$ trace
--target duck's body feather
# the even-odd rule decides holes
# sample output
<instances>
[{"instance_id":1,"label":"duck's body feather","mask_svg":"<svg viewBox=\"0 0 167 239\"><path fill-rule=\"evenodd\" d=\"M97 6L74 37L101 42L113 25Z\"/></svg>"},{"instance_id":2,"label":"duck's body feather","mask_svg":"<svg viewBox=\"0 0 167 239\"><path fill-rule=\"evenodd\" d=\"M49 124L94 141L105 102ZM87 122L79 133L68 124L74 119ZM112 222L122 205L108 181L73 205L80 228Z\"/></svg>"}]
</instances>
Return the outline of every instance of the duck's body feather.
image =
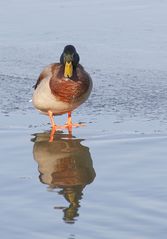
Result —
<instances>
[{"instance_id":1,"label":"duck's body feather","mask_svg":"<svg viewBox=\"0 0 167 239\"><path fill-rule=\"evenodd\" d=\"M48 66L42 71L36 83L32 101L34 106L42 113L47 114L49 110L55 115L60 115L72 111L80 105L89 97L92 87L92 81L89 75L79 63L76 68L74 74L71 79L65 78L63 73L64 71L63 65L59 63L55 63Z\"/></svg>"}]
</instances>

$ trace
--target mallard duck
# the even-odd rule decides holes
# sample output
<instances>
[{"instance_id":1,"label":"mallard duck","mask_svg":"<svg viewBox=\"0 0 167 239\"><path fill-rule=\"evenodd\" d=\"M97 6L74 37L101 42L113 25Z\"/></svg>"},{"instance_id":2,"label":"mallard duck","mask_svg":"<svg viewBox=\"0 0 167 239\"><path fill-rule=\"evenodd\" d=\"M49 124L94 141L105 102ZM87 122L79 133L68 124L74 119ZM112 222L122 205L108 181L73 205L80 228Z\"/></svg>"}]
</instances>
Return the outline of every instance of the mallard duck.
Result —
<instances>
[{"instance_id":1,"label":"mallard duck","mask_svg":"<svg viewBox=\"0 0 167 239\"><path fill-rule=\"evenodd\" d=\"M43 69L34 87L34 91L32 101L35 108L42 113L48 115L50 119L52 128L58 127L54 122L53 116L57 115L68 114L68 120L64 127L80 126L80 124L73 124L72 121L71 112L87 100L91 92L92 88L92 80L89 74L85 70L83 66L79 62L80 58L78 53L73 45L66 45L60 57L60 62L51 64Z\"/></svg>"}]
</instances>

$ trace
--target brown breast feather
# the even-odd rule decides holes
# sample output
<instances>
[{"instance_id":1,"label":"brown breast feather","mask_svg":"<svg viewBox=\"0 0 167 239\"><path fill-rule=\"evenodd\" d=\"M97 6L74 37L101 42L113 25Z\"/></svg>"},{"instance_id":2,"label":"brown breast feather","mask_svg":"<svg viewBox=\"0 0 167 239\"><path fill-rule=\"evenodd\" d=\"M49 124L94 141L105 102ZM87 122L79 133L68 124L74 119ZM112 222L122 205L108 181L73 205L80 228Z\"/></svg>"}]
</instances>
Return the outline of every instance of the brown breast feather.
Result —
<instances>
[{"instance_id":1,"label":"brown breast feather","mask_svg":"<svg viewBox=\"0 0 167 239\"><path fill-rule=\"evenodd\" d=\"M86 93L89 88L90 84L90 77L87 72L85 72L84 68L80 65L78 65L76 70L74 72L72 79L68 80L66 78L65 79L63 74L64 70L64 67L59 65L59 71L57 66L56 69L53 65L52 70L53 75L50 81L50 86L52 94L58 98L60 100L64 102L73 103L74 103L79 99Z\"/></svg>"}]
</instances>

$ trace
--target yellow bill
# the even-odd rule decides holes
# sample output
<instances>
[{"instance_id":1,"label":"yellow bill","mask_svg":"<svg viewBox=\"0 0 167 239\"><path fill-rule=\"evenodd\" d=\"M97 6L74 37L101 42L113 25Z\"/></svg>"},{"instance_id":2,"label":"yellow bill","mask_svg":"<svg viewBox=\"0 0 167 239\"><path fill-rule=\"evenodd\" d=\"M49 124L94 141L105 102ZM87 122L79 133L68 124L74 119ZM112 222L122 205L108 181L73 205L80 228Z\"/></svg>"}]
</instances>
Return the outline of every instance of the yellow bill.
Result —
<instances>
[{"instance_id":1,"label":"yellow bill","mask_svg":"<svg viewBox=\"0 0 167 239\"><path fill-rule=\"evenodd\" d=\"M64 77L67 77L65 78L70 77L68 78L72 77L73 73L73 69L72 62L66 62L65 64Z\"/></svg>"}]
</instances>

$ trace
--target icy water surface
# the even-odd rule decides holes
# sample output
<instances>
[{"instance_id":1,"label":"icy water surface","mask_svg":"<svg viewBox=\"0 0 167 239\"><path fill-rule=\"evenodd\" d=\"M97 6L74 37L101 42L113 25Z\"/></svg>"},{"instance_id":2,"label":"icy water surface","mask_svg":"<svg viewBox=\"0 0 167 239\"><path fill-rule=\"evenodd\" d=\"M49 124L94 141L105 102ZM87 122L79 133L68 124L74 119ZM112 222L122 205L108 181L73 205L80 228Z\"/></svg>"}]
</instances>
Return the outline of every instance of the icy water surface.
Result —
<instances>
[{"instance_id":1,"label":"icy water surface","mask_svg":"<svg viewBox=\"0 0 167 239\"><path fill-rule=\"evenodd\" d=\"M85 139L78 137L83 132L77 131L78 136L72 138L67 134L57 133L53 142L49 143L49 136L48 132L42 132L30 134L30 130L19 130L1 131L1 172L0 180L1 192L1 235L5 238L97 238L155 238L159 236L165 239L167 220L167 207L166 203L167 197L167 191L166 187L167 175L166 148L167 136L156 135L139 136L135 135L127 136L114 136L98 137L90 136Z\"/></svg>"},{"instance_id":2,"label":"icy water surface","mask_svg":"<svg viewBox=\"0 0 167 239\"><path fill-rule=\"evenodd\" d=\"M166 159L167 151L167 73L166 69L167 61L167 20L166 13L167 5L166 1L149 0L145 1L117 0L68 1L38 0L33 1L7 0L1 1L0 16L0 149L0 204L1 220L0 225L1 237L7 239L112 239L149 239L166 238L167 230L167 163ZM87 102L73 113L73 122L85 122L85 127L74 129L71 135L66 131L59 131L54 136L53 142L50 142L50 128L49 119L34 110L30 101L33 91L32 87L35 83L42 68L52 62L57 62L64 46L69 43L74 44L80 54L81 62L92 77L94 85L91 95ZM68 116L59 116L54 119L59 124L63 124Z\"/></svg>"}]
</instances>

